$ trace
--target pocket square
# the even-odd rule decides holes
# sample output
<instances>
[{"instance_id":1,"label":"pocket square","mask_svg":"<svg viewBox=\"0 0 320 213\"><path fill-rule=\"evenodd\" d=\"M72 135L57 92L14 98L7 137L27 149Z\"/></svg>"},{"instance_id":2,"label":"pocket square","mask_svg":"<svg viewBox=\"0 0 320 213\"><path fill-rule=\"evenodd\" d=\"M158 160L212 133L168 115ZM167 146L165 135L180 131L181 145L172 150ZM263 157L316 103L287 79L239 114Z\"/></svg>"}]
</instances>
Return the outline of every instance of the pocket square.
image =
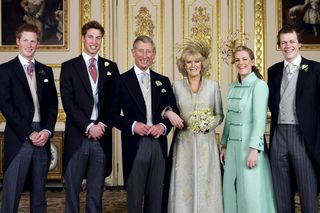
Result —
<instances>
[{"instance_id":1,"label":"pocket square","mask_svg":"<svg viewBox=\"0 0 320 213\"><path fill-rule=\"evenodd\" d=\"M163 88L161 91L161 93L165 93L167 91Z\"/></svg>"},{"instance_id":2,"label":"pocket square","mask_svg":"<svg viewBox=\"0 0 320 213\"><path fill-rule=\"evenodd\" d=\"M44 79L44 82L49 82L49 80L48 79Z\"/></svg>"},{"instance_id":3,"label":"pocket square","mask_svg":"<svg viewBox=\"0 0 320 213\"><path fill-rule=\"evenodd\" d=\"M112 75L111 72L108 71L107 74L108 76Z\"/></svg>"}]
</instances>

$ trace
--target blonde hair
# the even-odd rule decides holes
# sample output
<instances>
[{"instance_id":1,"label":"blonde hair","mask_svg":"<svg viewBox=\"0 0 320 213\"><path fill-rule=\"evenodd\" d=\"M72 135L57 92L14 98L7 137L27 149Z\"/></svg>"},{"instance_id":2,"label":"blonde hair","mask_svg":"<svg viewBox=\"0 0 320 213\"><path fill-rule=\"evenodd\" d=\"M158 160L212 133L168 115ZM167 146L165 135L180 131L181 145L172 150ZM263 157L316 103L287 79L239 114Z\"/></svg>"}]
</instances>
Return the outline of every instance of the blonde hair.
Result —
<instances>
[{"instance_id":1,"label":"blonde hair","mask_svg":"<svg viewBox=\"0 0 320 213\"><path fill-rule=\"evenodd\" d=\"M187 77L186 64L186 58L189 56L193 56L197 60L201 61L201 76L208 77L210 76L210 65L211 67L210 60L210 46L207 44L203 42L197 41L187 40L182 46L181 50L180 48L181 54L180 58L178 58L176 63L179 71L184 77Z\"/></svg>"},{"instance_id":2,"label":"blonde hair","mask_svg":"<svg viewBox=\"0 0 320 213\"><path fill-rule=\"evenodd\" d=\"M233 52L233 58L232 62L234 65L235 61L235 54L238 52L243 51L247 52L251 60L255 60L255 58L254 54L252 50L246 46L239 46L235 48ZM263 79L263 77L260 72L258 68L254 65L252 67L252 72L254 72L257 77L257 78L262 79ZM241 82L240 77L238 74L238 78L239 82Z\"/></svg>"}]
</instances>

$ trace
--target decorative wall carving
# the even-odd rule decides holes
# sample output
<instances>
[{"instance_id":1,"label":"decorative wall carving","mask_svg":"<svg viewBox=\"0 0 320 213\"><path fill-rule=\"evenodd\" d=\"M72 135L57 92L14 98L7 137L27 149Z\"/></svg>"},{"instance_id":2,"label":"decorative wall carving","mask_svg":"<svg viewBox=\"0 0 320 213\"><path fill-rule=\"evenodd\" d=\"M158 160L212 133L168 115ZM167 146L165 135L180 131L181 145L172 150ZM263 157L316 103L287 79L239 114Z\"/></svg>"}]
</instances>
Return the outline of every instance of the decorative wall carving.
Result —
<instances>
[{"instance_id":1,"label":"decorative wall carving","mask_svg":"<svg viewBox=\"0 0 320 213\"><path fill-rule=\"evenodd\" d=\"M209 15L206 7L195 7L194 10L194 12L191 19L193 24L194 24L192 28L191 29L191 38L194 40L199 40L208 44L208 45L211 44L211 39L212 41L211 34L212 34L211 29L209 24L210 22Z\"/></svg>"},{"instance_id":2,"label":"decorative wall carving","mask_svg":"<svg viewBox=\"0 0 320 213\"><path fill-rule=\"evenodd\" d=\"M258 69L259 69L263 76L266 76L266 71L265 69L266 65L264 57L265 57L265 34L264 36L265 30L265 22L264 24L265 16L265 4L263 0L255 0L254 3L254 31L255 52L256 58L255 62Z\"/></svg>"},{"instance_id":3,"label":"decorative wall carving","mask_svg":"<svg viewBox=\"0 0 320 213\"><path fill-rule=\"evenodd\" d=\"M137 15L135 17L136 29L135 34L136 38L137 36L146 35L152 38L154 37L154 28L155 28L151 18L151 15L147 7L140 7L140 8Z\"/></svg>"}]
</instances>

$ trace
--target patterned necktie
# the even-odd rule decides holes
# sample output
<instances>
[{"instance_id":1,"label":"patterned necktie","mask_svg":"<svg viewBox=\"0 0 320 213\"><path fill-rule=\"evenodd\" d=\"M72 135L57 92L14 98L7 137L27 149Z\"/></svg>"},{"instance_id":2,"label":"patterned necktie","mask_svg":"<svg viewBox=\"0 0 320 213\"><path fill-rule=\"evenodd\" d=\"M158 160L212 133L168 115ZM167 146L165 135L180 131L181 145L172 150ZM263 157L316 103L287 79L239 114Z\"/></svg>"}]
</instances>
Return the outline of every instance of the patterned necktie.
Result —
<instances>
[{"instance_id":1,"label":"patterned necktie","mask_svg":"<svg viewBox=\"0 0 320 213\"><path fill-rule=\"evenodd\" d=\"M97 77L97 70L96 66L94 62L95 62L95 58L91 58L90 61L89 68L89 72L93 81L95 82L93 83L96 83Z\"/></svg>"},{"instance_id":2,"label":"patterned necktie","mask_svg":"<svg viewBox=\"0 0 320 213\"><path fill-rule=\"evenodd\" d=\"M286 71L289 82L290 81L294 73L294 66L295 68L294 64L290 63L288 63L286 67Z\"/></svg>"},{"instance_id":3,"label":"patterned necktie","mask_svg":"<svg viewBox=\"0 0 320 213\"><path fill-rule=\"evenodd\" d=\"M149 74L145 72L142 73L142 78L141 79L142 83L146 89L149 89Z\"/></svg>"},{"instance_id":4,"label":"patterned necktie","mask_svg":"<svg viewBox=\"0 0 320 213\"><path fill-rule=\"evenodd\" d=\"M33 65L32 61L29 61L27 67L27 74L29 75L30 79L32 79L33 73Z\"/></svg>"}]
</instances>

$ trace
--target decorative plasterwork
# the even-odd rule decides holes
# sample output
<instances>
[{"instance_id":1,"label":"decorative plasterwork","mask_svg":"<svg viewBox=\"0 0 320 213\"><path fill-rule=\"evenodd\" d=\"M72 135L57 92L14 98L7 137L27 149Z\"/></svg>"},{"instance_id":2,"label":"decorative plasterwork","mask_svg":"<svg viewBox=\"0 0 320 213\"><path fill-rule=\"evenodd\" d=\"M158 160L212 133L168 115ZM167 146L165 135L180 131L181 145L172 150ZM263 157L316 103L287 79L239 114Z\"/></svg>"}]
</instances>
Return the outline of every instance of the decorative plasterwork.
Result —
<instances>
[{"instance_id":1,"label":"decorative plasterwork","mask_svg":"<svg viewBox=\"0 0 320 213\"><path fill-rule=\"evenodd\" d=\"M154 28L155 28L151 17L152 17L147 7L141 7L138 12L138 13L135 17L136 29L135 33L134 33L136 37L142 35L146 35L152 38L154 37Z\"/></svg>"},{"instance_id":2,"label":"decorative plasterwork","mask_svg":"<svg viewBox=\"0 0 320 213\"><path fill-rule=\"evenodd\" d=\"M211 39L212 41L211 34L212 34L211 29L209 23L209 15L206 7L195 7L194 10L194 12L191 20L194 25L193 26L191 29L191 38L194 40L199 40L204 42L208 44L208 45L211 44Z\"/></svg>"},{"instance_id":3,"label":"decorative plasterwork","mask_svg":"<svg viewBox=\"0 0 320 213\"><path fill-rule=\"evenodd\" d=\"M265 65L266 63L264 58L265 54L265 34L264 36L265 30L265 4L264 0L255 0L254 3L254 32L255 52L256 58L255 62L258 69L259 69L263 76L266 76L265 71Z\"/></svg>"},{"instance_id":4,"label":"decorative plasterwork","mask_svg":"<svg viewBox=\"0 0 320 213\"><path fill-rule=\"evenodd\" d=\"M80 0L80 15L79 13L80 21L79 26L80 34L81 36L81 29L84 24L91 20L91 0ZM80 52L82 49L82 39L79 39L80 47Z\"/></svg>"}]
</instances>

